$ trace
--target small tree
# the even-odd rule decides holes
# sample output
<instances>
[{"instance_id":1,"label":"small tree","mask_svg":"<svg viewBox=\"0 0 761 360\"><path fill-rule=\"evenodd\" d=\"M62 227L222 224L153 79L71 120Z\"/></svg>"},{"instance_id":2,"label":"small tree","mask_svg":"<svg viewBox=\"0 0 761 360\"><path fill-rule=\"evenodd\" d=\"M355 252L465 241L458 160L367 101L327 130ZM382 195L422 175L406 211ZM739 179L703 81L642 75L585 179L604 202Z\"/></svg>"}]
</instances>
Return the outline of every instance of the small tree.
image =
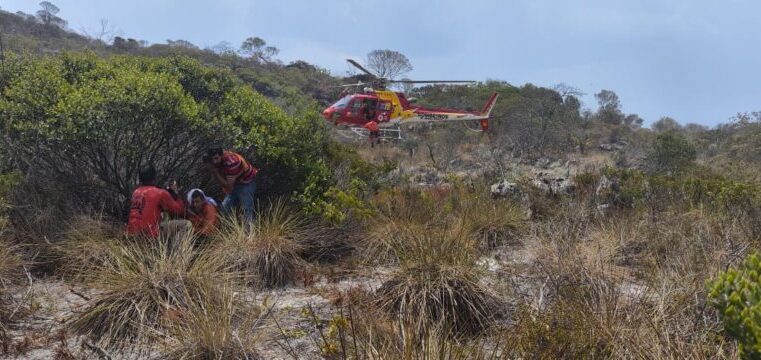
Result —
<instances>
[{"instance_id":1,"label":"small tree","mask_svg":"<svg viewBox=\"0 0 761 360\"><path fill-rule=\"evenodd\" d=\"M235 50L232 44L226 41L222 41L208 49L219 55L233 55L235 54Z\"/></svg>"},{"instance_id":2,"label":"small tree","mask_svg":"<svg viewBox=\"0 0 761 360\"><path fill-rule=\"evenodd\" d=\"M661 132L675 131L681 129L681 125L677 121L670 117L661 117L659 120L652 124L651 128L655 131L660 133Z\"/></svg>"},{"instance_id":3,"label":"small tree","mask_svg":"<svg viewBox=\"0 0 761 360\"><path fill-rule=\"evenodd\" d=\"M138 49L142 46L141 43L136 40L131 38L125 39L117 35L113 40L113 44L112 45L115 49L123 51L128 52Z\"/></svg>"},{"instance_id":4,"label":"small tree","mask_svg":"<svg viewBox=\"0 0 761 360\"><path fill-rule=\"evenodd\" d=\"M389 50L374 50L367 54L367 67L375 72L379 77L393 79L406 74L413 70L413 68L408 58L400 52Z\"/></svg>"},{"instance_id":5,"label":"small tree","mask_svg":"<svg viewBox=\"0 0 761 360\"><path fill-rule=\"evenodd\" d=\"M631 127L641 127L644 122L644 120L636 114L628 114L624 119L624 124Z\"/></svg>"},{"instance_id":6,"label":"small tree","mask_svg":"<svg viewBox=\"0 0 761 360\"><path fill-rule=\"evenodd\" d=\"M57 6L48 1L44 1L39 4L42 9L37 11L37 16L42 23L46 25L56 25L60 27L64 27L68 24L65 20L57 16L60 10Z\"/></svg>"},{"instance_id":7,"label":"small tree","mask_svg":"<svg viewBox=\"0 0 761 360\"><path fill-rule=\"evenodd\" d=\"M602 122L610 124L621 124L624 119L624 115L621 110L620 100L615 92L608 90L602 90L594 96L598 100L599 108L597 114L597 118Z\"/></svg>"},{"instance_id":8,"label":"small tree","mask_svg":"<svg viewBox=\"0 0 761 360\"><path fill-rule=\"evenodd\" d=\"M249 37L241 44L240 51L241 53L261 62L271 62L275 56L279 53L279 49L273 46L267 46L266 41L258 37Z\"/></svg>"},{"instance_id":9,"label":"small tree","mask_svg":"<svg viewBox=\"0 0 761 360\"><path fill-rule=\"evenodd\" d=\"M197 50L199 47L189 41L181 39L173 40L169 39L167 40L167 44L171 47L189 49Z\"/></svg>"},{"instance_id":10,"label":"small tree","mask_svg":"<svg viewBox=\"0 0 761 360\"><path fill-rule=\"evenodd\" d=\"M647 156L647 168L652 172L677 172L686 169L696 159L696 149L689 141L682 136L672 132L667 132L657 135L657 136L650 151Z\"/></svg>"}]
</instances>

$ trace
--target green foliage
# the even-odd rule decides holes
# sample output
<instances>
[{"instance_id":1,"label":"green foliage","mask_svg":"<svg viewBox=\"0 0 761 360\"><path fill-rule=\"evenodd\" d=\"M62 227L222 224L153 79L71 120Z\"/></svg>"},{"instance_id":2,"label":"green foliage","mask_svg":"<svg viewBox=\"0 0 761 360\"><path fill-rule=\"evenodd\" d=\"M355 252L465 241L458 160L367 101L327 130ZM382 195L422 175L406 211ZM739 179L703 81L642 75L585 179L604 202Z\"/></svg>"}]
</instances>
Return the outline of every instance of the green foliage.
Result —
<instances>
[{"instance_id":1,"label":"green foliage","mask_svg":"<svg viewBox=\"0 0 761 360\"><path fill-rule=\"evenodd\" d=\"M595 187L600 179L600 175L590 172L583 172L585 173L580 173L574 176L573 180L577 188L577 192L584 195L587 195L595 192Z\"/></svg>"},{"instance_id":2,"label":"green foliage","mask_svg":"<svg viewBox=\"0 0 761 360\"><path fill-rule=\"evenodd\" d=\"M324 192L330 181L327 154L328 136L323 124L316 112L306 112L298 116L291 116L242 83L228 70L208 67L188 58L174 57L160 59L120 56L104 59L91 54L65 54L41 59L24 58L19 73L6 83L0 103L1 127L8 130L8 142L16 159L27 161L30 170L38 172L40 177L61 183L70 194L87 205L102 207L112 214L119 214L135 183L136 171L141 163L154 162L163 174L160 182L173 177L186 186L198 185L201 154L209 145L221 145L241 151L261 169L259 181L266 194L276 196L302 192L311 185Z\"/></svg>"},{"instance_id":3,"label":"green foliage","mask_svg":"<svg viewBox=\"0 0 761 360\"><path fill-rule=\"evenodd\" d=\"M376 166L362 160L352 148L332 143L327 146L329 162L327 164L329 169L333 169L333 175L313 180L297 198L304 205L307 213L319 215L324 219L333 224L338 224L349 218L365 219L373 215L373 211L368 206L369 196L380 188L379 175L392 169L386 166ZM334 182L326 187L325 179L330 177Z\"/></svg>"},{"instance_id":4,"label":"green foliage","mask_svg":"<svg viewBox=\"0 0 761 360\"><path fill-rule=\"evenodd\" d=\"M652 211L659 212L674 208L684 211L695 209L706 209L722 219L739 220L743 228L755 237L761 233L761 186L755 183L742 182L722 177L711 173L705 169L687 176L666 176L657 174L651 175L639 170L607 168L602 171L604 175L619 182L619 191L615 196L614 205L626 208L646 208Z\"/></svg>"},{"instance_id":5,"label":"green foliage","mask_svg":"<svg viewBox=\"0 0 761 360\"><path fill-rule=\"evenodd\" d=\"M725 331L738 342L740 354L745 358L752 359L761 358L761 282L759 276L761 272L761 261L759 254L755 253L748 256L740 267L730 269L718 275L709 285L710 291L709 295L712 305L718 310L723 322Z\"/></svg>"},{"instance_id":6,"label":"green foliage","mask_svg":"<svg viewBox=\"0 0 761 360\"><path fill-rule=\"evenodd\" d=\"M581 120L579 113L580 102L572 95L564 96L554 90L528 84L519 88L501 81L488 81L471 87L455 87L427 86L413 89L409 95L420 98L423 105L432 105L463 109L480 110L492 92L498 92L500 96L493 110L490 133L494 134L496 142L508 145L515 151L522 154L537 155L552 153L563 153L573 148L578 141L574 139L574 133L580 128ZM458 128L455 137L461 137L463 131ZM452 148L451 144L447 144L443 149Z\"/></svg>"},{"instance_id":7,"label":"green foliage","mask_svg":"<svg viewBox=\"0 0 761 360\"><path fill-rule=\"evenodd\" d=\"M647 156L647 166L650 171L655 173L676 172L682 171L686 169L693 163L696 158L696 149L689 141L682 136L672 132L668 132L657 135L650 151Z\"/></svg>"}]
</instances>

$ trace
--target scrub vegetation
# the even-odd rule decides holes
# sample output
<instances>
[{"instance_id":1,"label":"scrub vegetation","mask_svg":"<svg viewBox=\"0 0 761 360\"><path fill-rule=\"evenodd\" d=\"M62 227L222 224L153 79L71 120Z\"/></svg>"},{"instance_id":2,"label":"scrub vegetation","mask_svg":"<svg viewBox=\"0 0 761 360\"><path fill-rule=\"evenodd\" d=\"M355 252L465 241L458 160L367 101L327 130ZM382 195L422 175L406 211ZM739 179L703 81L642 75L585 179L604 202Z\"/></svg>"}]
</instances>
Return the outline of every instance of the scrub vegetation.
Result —
<instances>
[{"instance_id":1,"label":"scrub vegetation","mask_svg":"<svg viewBox=\"0 0 761 360\"><path fill-rule=\"evenodd\" d=\"M479 107L492 91L500 93L489 133L474 133L457 124L403 128L404 140L375 146L343 137L319 116L321 108L340 97L333 85L360 80L337 77L304 61L282 64L273 45L255 36L237 49L225 43L204 50L182 39L153 45L103 32L85 36L69 30L54 8L46 5L37 15L0 13L4 48L0 79L0 353L3 357L75 359L87 358L235 359L302 358L351 359L673 358L721 359L757 358L761 352L759 287L761 222L761 113L743 113L712 129L663 117L646 129L640 116L621 112L621 99L610 89L598 92L596 109L582 109L579 90L562 84L552 88L490 81L467 87L426 86L407 89L420 103L459 108ZM242 152L257 168L257 218L250 225L228 215L214 236L147 240L124 236L128 200L137 183L137 169L145 162L156 163L162 185L174 178L183 189L202 188L213 198L223 195L202 165L202 155L212 145Z\"/></svg>"}]
</instances>

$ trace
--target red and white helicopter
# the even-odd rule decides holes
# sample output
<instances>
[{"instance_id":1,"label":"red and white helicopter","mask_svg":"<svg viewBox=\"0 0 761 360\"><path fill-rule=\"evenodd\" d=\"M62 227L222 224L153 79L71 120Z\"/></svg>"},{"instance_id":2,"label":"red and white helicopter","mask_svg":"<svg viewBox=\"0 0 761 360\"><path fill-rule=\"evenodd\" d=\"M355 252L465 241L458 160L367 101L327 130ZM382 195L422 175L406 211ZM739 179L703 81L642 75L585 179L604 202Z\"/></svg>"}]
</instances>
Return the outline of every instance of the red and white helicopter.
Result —
<instances>
[{"instance_id":1,"label":"red and white helicopter","mask_svg":"<svg viewBox=\"0 0 761 360\"><path fill-rule=\"evenodd\" d=\"M442 108L430 108L414 105L407 99L403 93L387 90L386 85L391 83L412 84L426 84L475 83L475 81L397 80L391 80L377 76L352 59L347 59L348 62L369 76L371 80L367 82L339 86L349 88L367 86L362 93L346 95L323 111L323 115L326 120L336 125L343 124L358 126L363 126L372 121L377 122L380 127L412 123L435 123L461 121L477 121L481 131L488 131L490 115L499 94L494 92L480 111L470 111Z\"/></svg>"}]
</instances>

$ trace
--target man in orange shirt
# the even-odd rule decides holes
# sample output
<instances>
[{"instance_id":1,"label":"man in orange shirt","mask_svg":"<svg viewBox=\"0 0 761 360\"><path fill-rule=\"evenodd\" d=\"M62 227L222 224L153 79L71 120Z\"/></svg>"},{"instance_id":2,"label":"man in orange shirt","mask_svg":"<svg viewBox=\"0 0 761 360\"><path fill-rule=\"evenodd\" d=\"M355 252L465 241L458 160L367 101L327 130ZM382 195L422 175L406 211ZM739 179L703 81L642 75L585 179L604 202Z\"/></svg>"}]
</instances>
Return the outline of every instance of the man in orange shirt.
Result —
<instances>
[{"instance_id":1,"label":"man in orange shirt","mask_svg":"<svg viewBox=\"0 0 761 360\"><path fill-rule=\"evenodd\" d=\"M372 148L379 141L380 133L379 125L378 124L375 120L370 120L372 121L367 122L363 127L367 129L369 132L369 140Z\"/></svg>"},{"instance_id":2,"label":"man in orange shirt","mask_svg":"<svg viewBox=\"0 0 761 360\"><path fill-rule=\"evenodd\" d=\"M167 212L172 215L183 216L185 209L183 201L177 194L178 189L176 183L172 184L168 190L155 186L156 172L154 165L149 165L142 168L139 173L140 184L132 193L130 212L126 231L130 235L146 236L150 238L158 238L160 234L170 237L185 230L189 229L189 223L185 220L171 220L161 224L161 212Z\"/></svg>"},{"instance_id":3,"label":"man in orange shirt","mask_svg":"<svg viewBox=\"0 0 761 360\"><path fill-rule=\"evenodd\" d=\"M221 186L226 195L225 199L223 200L221 209L224 214L229 213L239 206L241 207L246 222L252 223L254 216L254 196L256 188L255 179L258 169L254 167L241 155L232 151L225 151L221 148L212 148L207 151L208 167Z\"/></svg>"},{"instance_id":4,"label":"man in orange shirt","mask_svg":"<svg viewBox=\"0 0 761 360\"><path fill-rule=\"evenodd\" d=\"M195 233L202 236L210 236L216 231L218 223L218 216L217 205L215 200L206 196L202 190L198 189L193 189L188 194L188 202L190 205L188 211L188 218L191 222Z\"/></svg>"}]
</instances>

